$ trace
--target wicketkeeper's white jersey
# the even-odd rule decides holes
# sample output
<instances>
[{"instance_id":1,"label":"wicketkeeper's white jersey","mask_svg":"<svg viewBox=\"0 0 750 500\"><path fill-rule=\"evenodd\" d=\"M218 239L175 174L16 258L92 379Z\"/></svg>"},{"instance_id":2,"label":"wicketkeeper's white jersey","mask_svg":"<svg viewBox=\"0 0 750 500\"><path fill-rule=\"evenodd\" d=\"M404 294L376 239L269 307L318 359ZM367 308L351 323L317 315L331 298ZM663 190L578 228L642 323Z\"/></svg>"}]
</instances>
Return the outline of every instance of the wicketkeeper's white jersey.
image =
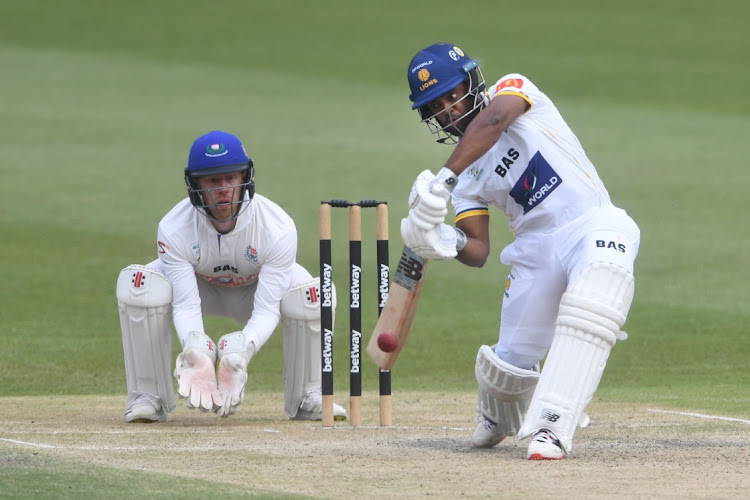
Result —
<instances>
[{"instance_id":1,"label":"wicketkeeper's white jersey","mask_svg":"<svg viewBox=\"0 0 750 500\"><path fill-rule=\"evenodd\" d=\"M459 181L452 195L456 221L473 215L488 214L488 205L493 205L504 211L509 219L509 225L516 235L529 231L549 233L592 209L609 204L610 198L594 167L587 157L577 138L565 122L552 101L529 80L520 74L508 74L486 91L490 100L501 94L518 95L530 104L530 109L512 123L492 148L459 176Z\"/></svg>"},{"instance_id":2,"label":"wicketkeeper's white jersey","mask_svg":"<svg viewBox=\"0 0 750 500\"><path fill-rule=\"evenodd\" d=\"M258 338L268 339L278 324L280 316L280 301L289 288L297 249L297 232L293 221L283 209L262 195L255 194L249 205L238 217L236 227L227 234L219 234L205 215L199 212L187 198L180 202L161 220L158 230L158 256L163 265L165 274L173 286L173 319L178 336L182 341L192 330L205 333L197 280L202 280L214 286L236 288L252 286L256 288L253 304L248 303L246 307L253 307L252 315L243 330L253 332Z\"/></svg>"}]
</instances>

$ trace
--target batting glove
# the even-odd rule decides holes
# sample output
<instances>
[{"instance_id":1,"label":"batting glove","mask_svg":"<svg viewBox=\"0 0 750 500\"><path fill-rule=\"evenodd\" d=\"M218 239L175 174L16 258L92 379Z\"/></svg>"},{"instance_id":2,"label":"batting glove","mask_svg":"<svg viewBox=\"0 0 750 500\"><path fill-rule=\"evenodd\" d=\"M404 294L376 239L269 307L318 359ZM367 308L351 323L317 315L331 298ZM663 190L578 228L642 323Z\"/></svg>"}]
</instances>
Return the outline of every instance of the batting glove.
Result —
<instances>
[{"instance_id":1,"label":"batting glove","mask_svg":"<svg viewBox=\"0 0 750 500\"><path fill-rule=\"evenodd\" d=\"M405 245L410 248L417 254L426 259L437 260L451 259L457 256L457 233L455 228L446 224L441 223L427 230L423 229L412 220L411 215L401 221L401 232Z\"/></svg>"},{"instance_id":2,"label":"batting glove","mask_svg":"<svg viewBox=\"0 0 750 500\"><path fill-rule=\"evenodd\" d=\"M417 178L412 187L409 198L409 216L414 222L418 226L426 230L434 227L443 222L448 211L447 206L447 202L450 197L450 193L438 179L428 170L424 170Z\"/></svg>"}]
</instances>

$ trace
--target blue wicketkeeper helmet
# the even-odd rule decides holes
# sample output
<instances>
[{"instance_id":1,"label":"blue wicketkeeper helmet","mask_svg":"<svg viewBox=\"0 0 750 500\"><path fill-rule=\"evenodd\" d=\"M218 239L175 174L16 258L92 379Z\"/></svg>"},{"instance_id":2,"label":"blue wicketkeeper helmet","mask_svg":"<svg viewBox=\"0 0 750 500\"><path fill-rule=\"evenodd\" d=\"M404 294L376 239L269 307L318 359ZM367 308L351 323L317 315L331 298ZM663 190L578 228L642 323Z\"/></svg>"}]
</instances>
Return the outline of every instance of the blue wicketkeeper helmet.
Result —
<instances>
[{"instance_id":1,"label":"blue wicketkeeper helmet","mask_svg":"<svg viewBox=\"0 0 750 500\"><path fill-rule=\"evenodd\" d=\"M248 156L241 141L235 136L227 132L216 130L201 136L194 141L189 154L188 165L184 172L185 181L188 187L188 192L191 203L210 217L217 219L208 208L214 205L210 189L200 189L196 178L234 172L243 172L243 177L242 183L235 187L241 189L238 205L233 212L233 218L237 217L241 211L241 207L247 191L249 201L253 198L255 190L254 181L254 162Z\"/></svg>"}]
</instances>

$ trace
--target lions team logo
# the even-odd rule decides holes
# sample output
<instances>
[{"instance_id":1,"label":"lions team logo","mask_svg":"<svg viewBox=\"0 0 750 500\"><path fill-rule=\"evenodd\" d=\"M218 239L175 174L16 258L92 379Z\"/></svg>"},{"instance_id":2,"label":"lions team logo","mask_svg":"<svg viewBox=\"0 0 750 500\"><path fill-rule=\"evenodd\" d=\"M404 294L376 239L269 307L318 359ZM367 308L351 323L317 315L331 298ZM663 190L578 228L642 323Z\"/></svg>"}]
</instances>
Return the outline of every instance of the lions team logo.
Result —
<instances>
[{"instance_id":1,"label":"lions team logo","mask_svg":"<svg viewBox=\"0 0 750 500\"><path fill-rule=\"evenodd\" d=\"M430 74L428 70L426 69L421 69L418 73L418 77L420 81L425 82L430 78Z\"/></svg>"},{"instance_id":2,"label":"lions team logo","mask_svg":"<svg viewBox=\"0 0 750 500\"><path fill-rule=\"evenodd\" d=\"M222 156L229 153L224 144L211 144L206 147L206 151L205 155L208 157L217 157Z\"/></svg>"},{"instance_id":3,"label":"lions team logo","mask_svg":"<svg viewBox=\"0 0 750 500\"><path fill-rule=\"evenodd\" d=\"M252 262L256 264L258 264L258 257L257 250L251 246L248 246L245 253L245 256L247 260Z\"/></svg>"}]
</instances>

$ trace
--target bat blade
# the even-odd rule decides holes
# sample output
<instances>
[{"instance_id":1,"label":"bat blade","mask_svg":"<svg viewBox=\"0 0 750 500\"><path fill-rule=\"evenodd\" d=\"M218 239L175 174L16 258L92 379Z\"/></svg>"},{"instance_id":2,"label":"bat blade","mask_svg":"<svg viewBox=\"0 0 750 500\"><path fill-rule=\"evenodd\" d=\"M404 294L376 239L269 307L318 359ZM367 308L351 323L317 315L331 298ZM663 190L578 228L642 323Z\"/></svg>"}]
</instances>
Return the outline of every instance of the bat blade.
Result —
<instances>
[{"instance_id":1,"label":"bat blade","mask_svg":"<svg viewBox=\"0 0 750 500\"><path fill-rule=\"evenodd\" d=\"M418 304L423 282L427 261L405 246L402 253L389 294L367 347L368 354L379 367L384 370L390 370L395 363L404 345L411 328ZM385 352L380 349L377 340L378 336L385 331L392 331L398 339L397 346L392 352Z\"/></svg>"}]
</instances>

